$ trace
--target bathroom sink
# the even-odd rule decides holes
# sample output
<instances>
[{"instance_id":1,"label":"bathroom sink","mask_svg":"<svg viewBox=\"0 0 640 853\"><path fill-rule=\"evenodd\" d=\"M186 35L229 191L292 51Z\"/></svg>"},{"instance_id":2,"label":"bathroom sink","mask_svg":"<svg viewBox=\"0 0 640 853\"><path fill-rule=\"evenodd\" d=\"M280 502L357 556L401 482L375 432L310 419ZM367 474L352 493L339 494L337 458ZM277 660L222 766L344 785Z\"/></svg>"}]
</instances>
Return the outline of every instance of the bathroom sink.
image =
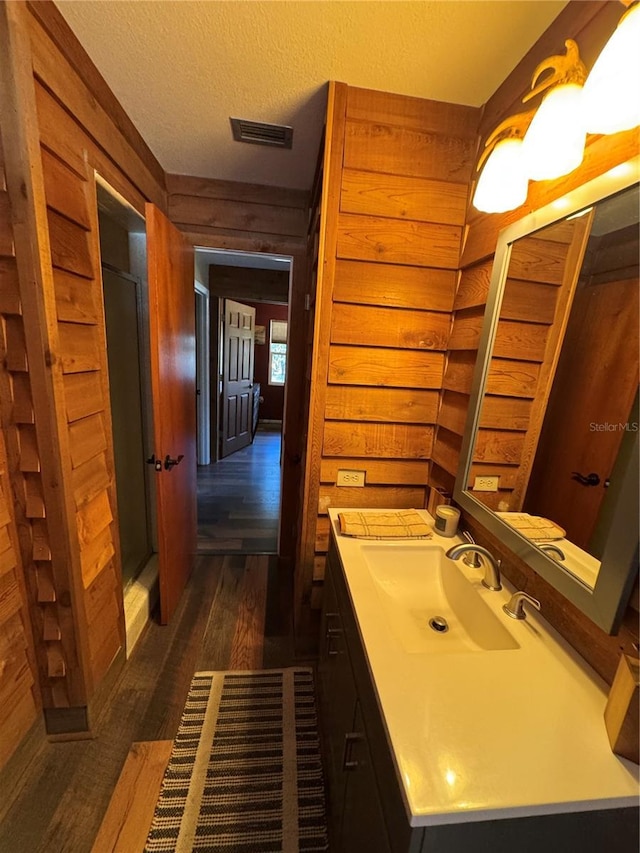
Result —
<instances>
[{"instance_id":1,"label":"bathroom sink","mask_svg":"<svg viewBox=\"0 0 640 853\"><path fill-rule=\"evenodd\" d=\"M412 654L433 654L462 653L516 649L520 647L502 622L484 602L472 583L463 574L456 562L447 558L443 549L438 547L415 548L393 543L362 545L362 551L370 576L376 588L387 625L406 652Z\"/></svg>"}]
</instances>

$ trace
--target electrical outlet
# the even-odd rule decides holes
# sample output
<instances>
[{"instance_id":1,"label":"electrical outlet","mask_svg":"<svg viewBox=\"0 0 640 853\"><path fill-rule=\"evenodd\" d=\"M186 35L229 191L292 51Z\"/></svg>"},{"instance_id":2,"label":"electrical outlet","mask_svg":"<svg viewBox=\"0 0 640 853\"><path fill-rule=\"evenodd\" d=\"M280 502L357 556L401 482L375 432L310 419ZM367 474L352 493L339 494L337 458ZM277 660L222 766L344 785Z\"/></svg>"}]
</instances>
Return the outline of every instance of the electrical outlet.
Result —
<instances>
[{"instance_id":1,"label":"electrical outlet","mask_svg":"<svg viewBox=\"0 0 640 853\"><path fill-rule=\"evenodd\" d=\"M473 491L477 491L494 492L498 491L499 476L475 476Z\"/></svg>"},{"instance_id":2,"label":"electrical outlet","mask_svg":"<svg viewBox=\"0 0 640 853\"><path fill-rule=\"evenodd\" d=\"M365 471L361 470L355 470L339 469L337 473L336 485L338 486L365 487Z\"/></svg>"}]
</instances>

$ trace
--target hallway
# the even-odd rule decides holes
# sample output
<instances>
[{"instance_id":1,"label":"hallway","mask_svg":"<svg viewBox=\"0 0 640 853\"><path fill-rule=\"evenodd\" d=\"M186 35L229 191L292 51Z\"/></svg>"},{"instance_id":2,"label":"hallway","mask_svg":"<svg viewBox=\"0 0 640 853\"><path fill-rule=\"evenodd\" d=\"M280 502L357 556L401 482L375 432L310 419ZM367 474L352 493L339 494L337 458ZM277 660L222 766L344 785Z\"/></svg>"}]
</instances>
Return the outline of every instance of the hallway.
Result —
<instances>
[{"instance_id":1,"label":"hallway","mask_svg":"<svg viewBox=\"0 0 640 853\"><path fill-rule=\"evenodd\" d=\"M197 476L198 500L198 554L277 554L281 482L280 456L281 448L281 430L260 425L251 445L211 465L199 466Z\"/></svg>"},{"instance_id":2,"label":"hallway","mask_svg":"<svg viewBox=\"0 0 640 853\"><path fill-rule=\"evenodd\" d=\"M16 799L0 823L0 852L14 853L89 853L123 764L132 742L174 739L193 673L199 670L252 669L287 667L294 663L288 586L279 579L275 557L235 555L197 558L195 568L171 625L163 627L152 621L123 670L96 727L96 739L55 743L43 742L36 757L20 781L14 779L14 788L21 787Z\"/></svg>"}]
</instances>

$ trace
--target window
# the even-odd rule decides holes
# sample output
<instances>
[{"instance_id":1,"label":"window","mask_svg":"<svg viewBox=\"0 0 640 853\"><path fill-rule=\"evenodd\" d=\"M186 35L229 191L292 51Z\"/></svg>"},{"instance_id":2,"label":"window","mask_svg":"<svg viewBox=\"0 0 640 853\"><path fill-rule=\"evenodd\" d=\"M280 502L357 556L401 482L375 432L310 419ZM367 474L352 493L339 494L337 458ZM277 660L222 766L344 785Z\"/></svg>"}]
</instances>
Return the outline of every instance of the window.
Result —
<instances>
[{"instance_id":1,"label":"window","mask_svg":"<svg viewBox=\"0 0 640 853\"><path fill-rule=\"evenodd\" d=\"M276 385L284 385L286 376L287 340L287 321L275 320L271 320L270 324L269 347L269 384Z\"/></svg>"}]
</instances>

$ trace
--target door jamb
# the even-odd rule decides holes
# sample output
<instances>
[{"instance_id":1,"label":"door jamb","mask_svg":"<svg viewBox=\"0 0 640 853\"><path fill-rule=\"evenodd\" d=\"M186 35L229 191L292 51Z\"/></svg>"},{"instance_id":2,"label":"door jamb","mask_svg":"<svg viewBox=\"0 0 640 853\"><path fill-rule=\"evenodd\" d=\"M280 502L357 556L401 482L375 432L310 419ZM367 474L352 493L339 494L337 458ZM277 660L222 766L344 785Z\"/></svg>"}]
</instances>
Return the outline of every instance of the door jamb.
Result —
<instances>
[{"instance_id":1,"label":"door jamb","mask_svg":"<svg viewBox=\"0 0 640 853\"><path fill-rule=\"evenodd\" d=\"M198 384L197 415L197 465L208 465L211 461L211 401L210 378L210 294L207 288L195 280L196 318L196 351Z\"/></svg>"}]
</instances>

